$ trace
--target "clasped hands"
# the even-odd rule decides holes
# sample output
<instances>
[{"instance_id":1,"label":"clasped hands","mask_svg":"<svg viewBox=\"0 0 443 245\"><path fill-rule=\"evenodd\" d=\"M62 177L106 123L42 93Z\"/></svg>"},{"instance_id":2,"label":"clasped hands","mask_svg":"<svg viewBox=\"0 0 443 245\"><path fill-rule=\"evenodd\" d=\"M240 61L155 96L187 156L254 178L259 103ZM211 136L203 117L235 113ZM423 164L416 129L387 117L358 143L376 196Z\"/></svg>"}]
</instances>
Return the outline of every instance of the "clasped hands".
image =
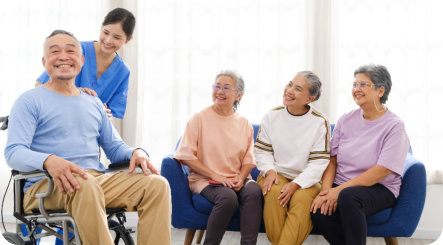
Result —
<instances>
[{"instance_id":1,"label":"clasped hands","mask_svg":"<svg viewBox=\"0 0 443 245\"><path fill-rule=\"evenodd\" d=\"M212 179L219 182L223 184L223 186L228 187L235 190L236 191L238 191L243 187L245 178L244 178L239 175L237 175L233 177L225 177L221 175L217 174L216 173L213 177L212 175Z\"/></svg>"},{"instance_id":2,"label":"clasped hands","mask_svg":"<svg viewBox=\"0 0 443 245\"><path fill-rule=\"evenodd\" d=\"M320 213L324 215L329 215L329 216L336 212L337 206L337 202L339 194L341 190L339 188L335 187L333 188L329 188L331 189L321 191L313 201L311 205L310 212L314 213L315 214L316 213L318 209L320 209Z\"/></svg>"},{"instance_id":3,"label":"clasped hands","mask_svg":"<svg viewBox=\"0 0 443 245\"><path fill-rule=\"evenodd\" d=\"M74 175L74 174L78 175L84 179L88 178L87 170L86 170L74 163L54 155L50 155L45 161L43 165L44 169L46 169L55 182L58 188L62 194L66 194L67 192L72 193L75 191L80 189L80 185ZM139 164L142 170L145 175L150 175L149 171L153 174L159 175L159 173L155 167L151 164L148 156L140 149L135 149L130 160L129 173L132 173Z\"/></svg>"}]
</instances>

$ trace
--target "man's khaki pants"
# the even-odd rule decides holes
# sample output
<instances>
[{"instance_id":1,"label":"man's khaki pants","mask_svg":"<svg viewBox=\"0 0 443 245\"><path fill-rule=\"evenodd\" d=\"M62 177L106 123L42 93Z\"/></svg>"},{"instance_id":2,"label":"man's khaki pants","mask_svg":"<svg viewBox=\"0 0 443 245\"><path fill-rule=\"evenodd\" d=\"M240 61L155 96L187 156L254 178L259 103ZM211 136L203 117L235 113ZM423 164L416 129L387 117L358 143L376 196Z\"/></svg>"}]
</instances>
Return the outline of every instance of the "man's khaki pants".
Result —
<instances>
[{"instance_id":1,"label":"man's khaki pants","mask_svg":"<svg viewBox=\"0 0 443 245\"><path fill-rule=\"evenodd\" d=\"M316 197L320 190L320 184L316 184L310 188L302 189L298 189L293 195L288 203L285 207L280 206L280 201L278 198L284 185L292 181L279 174L278 175L279 181L278 185L273 184L270 191L264 196L264 203L263 216L267 237L273 245L285 245L302 244L307 238L313 227L312 221L310 215L310 207L313 199ZM261 188L264 181L264 176L260 175L257 182Z\"/></svg>"},{"instance_id":2,"label":"man's khaki pants","mask_svg":"<svg viewBox=\"0 0 443 245\"><path fill-rule=\"evenodd\" d=\"M46 198L44 205L46 209L53 210L65 209L69 215L73 217L78 227L79 234L84 245L110 245L114 244L109 231L107 221L105 207L112 208L123 208L129 211L137 211L139 218L137 230L138 234L137 240L137 244L141 245L146 244L170 244L171 205L170 196L170 189L167 180L160 176L156 175L130 174L125 172L111 173L104 174L99 172L89 170L87 180L76 175L76 178L80 185L80 189L72 193L62 194L55 184L53 194ZM43 179L30 187L26 192L24 198L24 210L27 214L32 210L38 208L38 201L35 197L35 193L47 191L47 179Z\"/></svg>"}]
</instances>

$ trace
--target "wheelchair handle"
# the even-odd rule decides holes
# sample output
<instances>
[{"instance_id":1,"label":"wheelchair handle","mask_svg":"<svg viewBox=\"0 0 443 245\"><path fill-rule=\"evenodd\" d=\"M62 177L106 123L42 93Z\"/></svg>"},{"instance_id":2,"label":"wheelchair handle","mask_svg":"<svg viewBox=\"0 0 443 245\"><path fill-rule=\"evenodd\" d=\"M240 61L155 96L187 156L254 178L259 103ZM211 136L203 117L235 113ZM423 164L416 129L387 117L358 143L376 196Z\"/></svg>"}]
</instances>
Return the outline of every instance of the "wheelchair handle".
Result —
<instances>
[{"instance_id":1,"label":"wheelchair handle","mask_svg":"<svg viewBox=\"0 0 443 245\"><path fill-rule=\"evenodd\" d=\"M0 128L0 130L6 130L8 127L8 117L10 116L6 116L4 117L0 117L0 123L3 122L3 124Z\"/></svg>"}]
</instances>

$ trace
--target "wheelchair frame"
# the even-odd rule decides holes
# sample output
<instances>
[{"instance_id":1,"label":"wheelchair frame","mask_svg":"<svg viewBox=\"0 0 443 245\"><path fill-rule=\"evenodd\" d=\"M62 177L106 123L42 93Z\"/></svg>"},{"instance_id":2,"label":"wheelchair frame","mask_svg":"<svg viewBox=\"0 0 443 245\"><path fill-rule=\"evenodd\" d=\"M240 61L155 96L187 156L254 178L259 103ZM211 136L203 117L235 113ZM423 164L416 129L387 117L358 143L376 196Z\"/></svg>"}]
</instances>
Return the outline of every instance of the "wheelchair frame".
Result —
<instances>
[{"instance_id":1,"label":"wheelchair frame","mask_svg":"<svg viewBox=\"0 0 443 245\"><path fill-rule=\"evenodd\" d=\"M5 230L2 234L7 241L13 244L25 245L32 244L37 244L37 239L50 236L54 236L62 240L64 245L72 245L70 244L82 245L75 221L65 210L46 210L44 207L44 199L52 194L54 186L54 181L47 171L42 171L22 172L15 170L11 170L11 174L13 179L14 203L14 212L13 214L16 219L15 232L9 232ZM134 231L125 227L126 218L125 214L126 210L122 208L106 208L107 217L109 229L115 231L114 243L118 245L121 239L125 245L135 245L131 235ZM23 206L23 200L24 194L23 189L26 178L45 177L48 181L48 188L45 192L37 193L35 197L38 199L38 210L32 210L32 213L24 213ZM0 123L3 122L0 130L6 130L8 125L8 116L4 117L0 117ZM118 162L118 169L124 166L129 166L129 161ZM43 229L41 233L37 234L37 228ZM24 225L26 228L26 235L22 229ZM58 233L58 229L63 230L62 234ZM5 192L5 197L8 190L10 182ZM117 169L114 165L112 169ZM115 217L118 220L111 219Z\"/></svg>"},{"instance_id":2,"label":"wheelchair frame","mask_svg":"<svg viewBox=\"0 0 443 245\"><path fill-rule=\"evenodd\" d=\"M80 239L74 239L80 237L78 233L74 219L63 210L53 211L44 210L44 198L52 194L54 184L52 179L47 172L40 172L40 171L25 173L12 170L12 173L14 181L14 216L17 220L16 225L16 233L8 232L3 233L5 239L14 244L36 244L36 239L39 238L49 236L55 236L63 240L65 245L72 244L81 244ZM24 180L28 178L39 177L45 176L48 180L48 191L36 194L36 198L38 199L39 207L38 211L33 209L33 213L25 214L23 210L23 190ZM28 235L23 234L22 229L21 230L22 224L26 225ZM35 235L37 227L41 228L44 232ZM55 228L59 228L62 227L63 235L59 234ZM74 238L69 239L69 231L74 232ZM69 228L71 224L73 228Z\"/></svg>"}]
</instances>

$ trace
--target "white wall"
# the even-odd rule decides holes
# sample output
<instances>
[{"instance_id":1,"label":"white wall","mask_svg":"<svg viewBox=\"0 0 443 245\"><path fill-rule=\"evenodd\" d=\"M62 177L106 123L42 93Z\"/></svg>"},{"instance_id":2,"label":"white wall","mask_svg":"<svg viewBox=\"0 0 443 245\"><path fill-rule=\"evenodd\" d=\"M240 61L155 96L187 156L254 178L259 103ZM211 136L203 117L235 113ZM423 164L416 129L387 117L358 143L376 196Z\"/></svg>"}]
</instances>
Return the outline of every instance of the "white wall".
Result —
<instances>
[{"instance_id":1,"label":"white wall","mask_svg":"<svg viewBox=\"0 0 443 245\"><path fill-rule=\"evenodd\" d=\"M437 185L428 185L427 188L426 198L425 205L422 215L417 228L412 237L427 239L436 239L441 235L443 227L443 184Z\"/></svg>"}]
</instances>

